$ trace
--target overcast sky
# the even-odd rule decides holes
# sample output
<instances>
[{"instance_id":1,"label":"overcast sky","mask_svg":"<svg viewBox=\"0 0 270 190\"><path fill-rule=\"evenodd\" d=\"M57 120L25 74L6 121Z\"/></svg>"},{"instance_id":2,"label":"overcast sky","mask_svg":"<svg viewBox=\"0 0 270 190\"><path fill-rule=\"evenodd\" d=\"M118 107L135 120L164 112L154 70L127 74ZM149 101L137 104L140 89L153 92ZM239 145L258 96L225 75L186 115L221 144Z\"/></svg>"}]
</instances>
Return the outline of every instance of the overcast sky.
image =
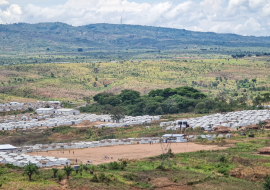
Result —
<instances>
[{"instance_id":1,"label":"overcast sky","mask_svg":"<svg viewBox=\"0 0 270 190\"><path fill-rule=\"evenodd\" d=\"M0 24L23 22L29 23L48 22L62 22L76 26L94 23L110 23L119 24L121 16L123 17L123 24L132 24L158 26L176 28L198 31L209 31L221 33L235 33L243 35L270 36L270 0L169 0L115 0L0 0Z\"/></svg>"}]
</instances>

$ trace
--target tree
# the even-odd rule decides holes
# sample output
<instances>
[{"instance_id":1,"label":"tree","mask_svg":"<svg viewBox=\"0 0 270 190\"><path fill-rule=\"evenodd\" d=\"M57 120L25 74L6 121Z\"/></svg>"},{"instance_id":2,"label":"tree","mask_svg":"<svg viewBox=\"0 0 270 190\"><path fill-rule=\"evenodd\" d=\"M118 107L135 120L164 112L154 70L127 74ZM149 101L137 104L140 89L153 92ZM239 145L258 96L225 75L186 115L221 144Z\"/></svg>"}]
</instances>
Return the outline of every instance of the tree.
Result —
<instances>
[{"instance_id":1,"label":"tree","mask_svg":"<svg viewBox=\"0 0 270 190\"><path fill-rule=\"evenodd\" d=\"M258 81L256 79L252 79L252 82L255 83Z\"/></svg>"},{"instance_id":2,"label":"tree","mask_svg":"<svg viewBox=\"0 0 270 190\"><path fill-rule=\"evenodd\" d=\"M262 101L261 95L260 97L258 94L258 96L254 98L252 102L254 106L256 106L261 105Z\"/></svg>"},{"instance_id":3,"label":"tree","mask_svg":"<svg viewBox=\"0 0 270 190\"><path fill-rule=\"evenodd\" d=\"M263 102L266 103L270 101L270 93L268 92L262 94L263 98Z\"/></svg>"},{"instance_id":4,"label":"tree","mask_svg":"<svg viewBox=\"0 0 270 190\"><path fill-rule=\"evenodd\" d=\"M59 169L55 168L52 168L53 174L54 174L54 178L58 177L57 176L57 172L58 174Z\"/></svg>"},{"instance_id":5,"label":"tree","mask_svg":"<svg viewBox=\"0 0 270 190\"><path fill-rule=\"evenodd\" d=\"M226 102L227 98L228 98L226 92L219 92L221 93L217 94L217 99L223 102Z\"/></svg>"},{"instance_id":6,"label":"tree","mask_svg":"<svg viewBox=\"0 0 270 190\"><path fill-rule=\"evenodd\" d=\"M122 90L120 94L119 95L120 99L121 97L122 102L127 102L133 104L135 100L139 98L140 97L140 93L136 91L132 90Z\"/></svg>"},{"instance_id":7,"label":"tree","mask_svg":"<svg viewBox=\"0 0 270 190\"><path fill-rule=\"evenodd\" d=\"M87 104L91 104L90 103L92 99L93 98L89 96L87 97L83 97L83 99Z\"/></svg>"},{"instance_id":8,"label":"tree","mask_svg":"<svg viewBox=\"0 0 270 190\"><path fill-rule=\"evenodd\" d=\"M124 112L125 114L125 110L122 108L123 107L117 106L111 109L113 110L110 111L111 117L112 119L117 121L118 123L119 121L119 120L125 117Z\"/></svg>"},{"instance_id":9,"label":"tree","mask_svg":"<svg viewBox=\"0 0 270 190\"><path fill-rule=\"evenodd\" d=\"M67 176L67 179L69 179L70 174L71 176L72 171L74 171L74 169L70 166L64 166L63 170L64 170Z\"/></svg>"},{"instance_id":10,"label":"tree","mask_svg":"<svg viewBox=\"0 0 270 190\"><path fill-rule=\"evenodd\" d=\"M206 113L207 112L206 108L206 104L203 102L201 102L197 104L195 108L195 113L198 114Z\"/></svg>"},{"instance_id":11,"label":"tree","mask_svg":"<svg viewBox=\"0 0 270 190\"><path fill-rule=\"evenodd\" d=\"M27 175L29 178L29 180L30 182L33 174L37 174L38 175L39 174L38 167L33 164L29 163L24 167L23 175Z\"/></svg>"},{"instance_id":12,"label":"tree","mask_svg":"<svg viewBox=\"0 0 270 190\"><path fill-rule=\"evenodd\" d=\"M51 77L54 78L56 76L52 73L51 72Z\"/></svg>"},{"instance_id":13,"label":"tree","mask_svg":"<svg viewBox=\"0 0 270 190\"><path fill-rule=\"evenodd\" d=\"M83 48L78 48L78 52L83 52Z\"/></svg>"},{"instance_id":14,"label":"tree","mask_svg":"<svg viewBox=\"0 0 270 190\"><path fill-rule=\"evenodd\" d=\"M266 124L268 123L261 121L258 123L258 125L260 129L264 129Z\"/></svg>"}]
</instances>

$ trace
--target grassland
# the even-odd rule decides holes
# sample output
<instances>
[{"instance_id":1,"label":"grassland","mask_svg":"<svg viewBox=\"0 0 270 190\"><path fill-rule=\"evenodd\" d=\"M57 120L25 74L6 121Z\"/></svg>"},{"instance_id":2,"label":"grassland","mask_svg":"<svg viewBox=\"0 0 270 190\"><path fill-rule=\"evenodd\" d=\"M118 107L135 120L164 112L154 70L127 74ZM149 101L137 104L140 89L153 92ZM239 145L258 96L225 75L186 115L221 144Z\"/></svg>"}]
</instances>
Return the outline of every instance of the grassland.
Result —
<instances>
[{"instance_id":1,"label":"grassland","mask_svg":"<svg viewBox=\"0 0 270 190\"><path fill-rule=\"evenodd\" d=\"M117 93L124 89L133 89L141 92L141 94L146 94L152 89L162 89L168 87L174 88L181 86L193 86L205 93L211 98L221 91L225 91L229 97L238 98L236 97L246 96L250 99L264 91L268 91L268 83L270 79L269 57L259 57L261 58L227 59L173 60L151 61L134 62L126 61L118 63L105 63L107 62L95 63L44 64L10 65L0 66L0 101L4 102L17 97L44 100L67 100L81 102L83 97L92 96L102 91ZM250 88L257 88L262 86L267 88L256 90L250 90ZM247 85L240 82L246 79L248 79ZM256 78L256 82L251 81Z\"/></svg>"}]
</instances>

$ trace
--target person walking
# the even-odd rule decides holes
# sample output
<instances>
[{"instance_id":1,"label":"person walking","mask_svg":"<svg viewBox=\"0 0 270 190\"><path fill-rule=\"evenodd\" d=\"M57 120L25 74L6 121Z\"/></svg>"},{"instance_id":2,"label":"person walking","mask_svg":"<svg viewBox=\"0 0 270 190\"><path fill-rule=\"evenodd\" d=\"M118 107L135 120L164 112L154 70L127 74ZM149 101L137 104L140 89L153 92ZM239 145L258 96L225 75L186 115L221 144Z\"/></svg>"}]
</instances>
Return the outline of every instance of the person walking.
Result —
<instances>
[{"instance_id":1,"label":"person walking","mask_svg":"<svg viewBox=\"0 0 270 190\"><path fill-rule=\"evenodd\" d=\"M77 163L77 157L76 159L76 165Z\"/></svg>"},{"instance_id":2,"label":"person walking","mask_svg":"<svg viewBox=\"0 0 270 190\"><path fill-rule=\"evenodd\" d=\"M74 156L74 152L73 150L73 154Z\"/></svg>"},{"instance_id":3,"label":"person walking","mask_svg":"<svg viewBox=\"0 0 270 190\"><path fill-rule=\"evenodd\" d=\"M70 155L70 151L69 149L69 153Z\"/></svg>"}]
</instances>

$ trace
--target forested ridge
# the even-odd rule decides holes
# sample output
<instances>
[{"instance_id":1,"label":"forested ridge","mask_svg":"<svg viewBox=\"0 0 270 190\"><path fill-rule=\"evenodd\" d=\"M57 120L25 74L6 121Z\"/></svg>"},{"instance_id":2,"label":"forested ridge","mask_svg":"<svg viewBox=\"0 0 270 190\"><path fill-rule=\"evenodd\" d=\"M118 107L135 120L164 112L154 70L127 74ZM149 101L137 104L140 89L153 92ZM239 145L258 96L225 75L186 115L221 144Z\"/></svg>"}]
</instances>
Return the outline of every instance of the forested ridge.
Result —
<instances>
[{"instance_id":1,"label":"forested ridge","mask_svg":"<svg viewBox=\"0 0 270 190\"><path fill-rule=\"evenodd\" d=\"M174 49L185 49L196 46L198 50L204 51L208 48L217 49L220 47L270 47L270 37L265 37L243 36L232 34L219 34L211 32L195 32L182 29L178 29L158 27L134 25L104 24L93 24L75 27L70 25L57 22L59 23L42 23L34 24L20 23L4 25L0 25L1 37L0 36L1 51L30 52L42 51L61 52L65 51L68 52L77 52L80 47L83 51L96 50L115 50L138 49L147 49L152 51L156 51Z\"/></svg>"}]
</instances>

